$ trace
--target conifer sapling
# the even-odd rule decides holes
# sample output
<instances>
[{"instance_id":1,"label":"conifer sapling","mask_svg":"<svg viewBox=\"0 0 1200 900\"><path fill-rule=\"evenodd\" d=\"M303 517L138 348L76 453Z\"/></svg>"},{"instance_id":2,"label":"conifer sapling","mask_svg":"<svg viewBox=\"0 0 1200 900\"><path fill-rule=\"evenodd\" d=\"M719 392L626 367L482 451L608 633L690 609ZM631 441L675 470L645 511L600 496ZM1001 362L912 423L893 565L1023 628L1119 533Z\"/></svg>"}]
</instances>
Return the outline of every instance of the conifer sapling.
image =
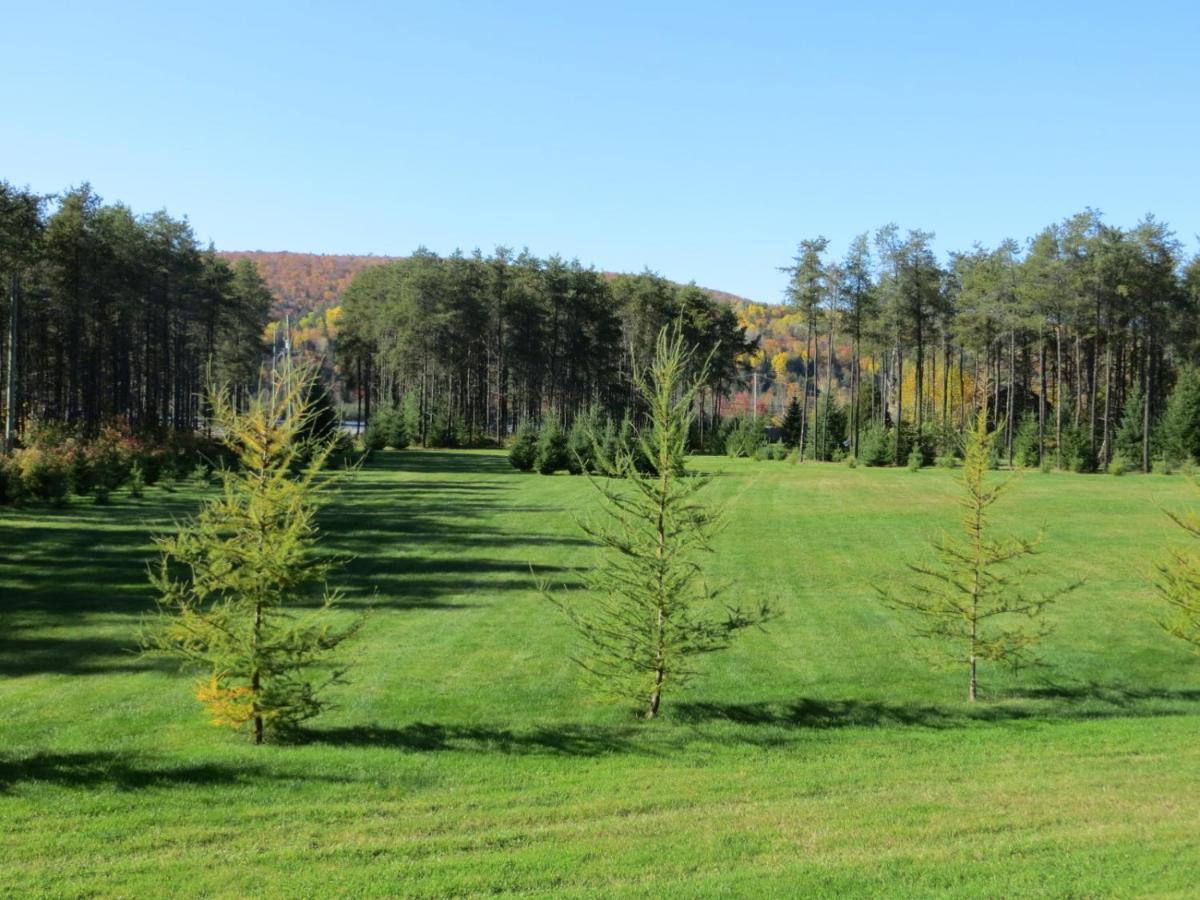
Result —
<instances>
[{"instance_id":1,"label":"conifer sapling","mask_svg":"<svg viewBox=\"0 0 1200 900\"><path fill-rule=\"evenodd\" d=\"M657 716L664 693L682 686L696 673L695 657L726 649L737 632L763 623L774 615L766 603L747 613L735 607L712 609L717 594L704 583L698 557L712 551L710 542L719 525L719 515L697 497L709 478L685 472L684 465L693 401L704 380L704 373L688 382L693 359L678 330L663 329L658 336L654 360L636 379L649 416L646 427L634 430L632 443L619 447L611 464L617 479L591 479L602 497L603 521L581 521L581 527L604 552L599 564L585 579L590 592L598 598L593 605L576 607L548 595L568 616L582 638L583 650L575 659L604 693L638 704L646 719ZM638 458L651 462L647 473Z\"/></svg>"},{"instance_id":2,"label":"conifer sapling","mask_svg":"<svg viewBox=\"0 0 1200 900\"><path fill-rule=\"evenodd\" d=\"M327 708L322 689L340 681L345 667L329 665L327 656L358 629L361 620L335 612L337 594L329 591L324 582L335 561L315 555L318 503L332 481L321 471L337 443L337 435L310 429L309 370L287 370L275 375L244 412L238 412L228 391L212 391L211 402L215 429L237 460L235 466L221 470L222 490L194 518L184 521L176 534L156 539L162 556L151 578L159 593L157 616L144 625L142 639L146 652L172 658L201 675L196 694L217 725L251 729L255 743L262 743L268 731L285 732ZM318 585L324 595L312 605L303 603Z\"/></svg>"},{"instance_id":3,"label":"conifer sapling","mask_svg":"<svg viewBox=\"0 0 1200 900\"><path fill-rule=\"evenodd\" d=\"M932 541L933 561L908 565L915 577L897 589L879 589L884 602L907 615L913 635L926 642L934 661L968 671L968 700L977 700L979 662L1003 662L1015 667L1037 661L1032 651L1050 629L1040 618L1044 609L1066 592L1078 587L1078 582L1045 594L1029 595L1021 584L1036 572L1021 563L1036 555L1039 540L993 537L988 511L1012 482L987 482L995 435L987 429L986 411L981 410L972 429L967 433L962 471L958 479L964 490L959 503L964 509L962 537L944 534Z\"/></svg>"}]
</instances>

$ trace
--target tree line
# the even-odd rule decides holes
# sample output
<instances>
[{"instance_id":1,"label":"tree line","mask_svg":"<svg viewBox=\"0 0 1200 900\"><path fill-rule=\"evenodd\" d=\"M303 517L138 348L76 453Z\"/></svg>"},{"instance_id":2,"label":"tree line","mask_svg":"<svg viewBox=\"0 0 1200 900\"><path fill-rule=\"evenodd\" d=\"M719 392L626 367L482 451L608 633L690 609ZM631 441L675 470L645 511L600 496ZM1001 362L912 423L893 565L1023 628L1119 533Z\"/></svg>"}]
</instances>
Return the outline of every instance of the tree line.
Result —
<instances>
[{"instance_id":1,"label":"tree line","mask_svg":"<svg viewBox=\"0 0 1200 900\"><path fill-rule=\"evenodd\" d=\"M788 267L787 304L803 324L800 383L802 446L810 446L825 426L824 396L844 401L848 452L857 455L867 429L911 430L912 439L943 445L957 444L981 405L1002 429L999 450L1012 463L1016 435L1024 419L1035 437L1037 459L1085 468L1105 467L1116 454L1115 439L1123 420L1138 415L1136 466L1149 470L1155 450L1155 430L1180 371L1197 360L1200 335L1200 257L1185 261L1181 244L1167 225L1148 215L1130 229L1110 225L1092 209L1045 228L1023 245L1010 239L991 249L977 245L940 262L932 247L933 233L887 226L855 237L840 260L831 259L825 237L803 240ZM912 442L892 439L893 461L903 463ZM975 388L985 383L991 386L985 398ZM758 360L758 367L770 374L769 360Z\"/></svg>"},{"instance_id":2,"label":"tree line","mask_svg":"<svg viewBox=\"0 0 1200 900\"><path fill-rule=\"evenodd\" d=\"M697 402L700 429L720 416L722 400L738 375L739 357L754 348L732 310L693 284L681 286L652 273L611 276L555 256L545 260L499 247L492 255L456 253L444 258L421 248L408 258L359 271L343 296L337 351L341 375L358 391L360 419L370 419L373 409L410 403L417 411L410 440L438 444L447 430L459 433L460 441L502 440L524 420L550 416L566 421L593 407L619 417L639 403L631 375L650 360L658 333L665 324L678 322L706 375Z\"/></svg>"},{"instance_id":3,"label":"tree line","mask_svg":"<svg viewBox=\"0 0 1200 900\"><path fill-rule=\"evenodd\" d=\"M0 325L0 377L6 390L0 395L9 447L31 423L66 423L85 436L95 436L104 424L120 420L136 430L191 429L199 421L202 389L209 379L232 385L241 393L256 379L264 358L262 334L270 313L272 296L251 261L230 264L199 244L188 222L160 211L140 216L122 203L106 203L86 184L50 198L0 181Z\"/></svg>"}]
</instances>

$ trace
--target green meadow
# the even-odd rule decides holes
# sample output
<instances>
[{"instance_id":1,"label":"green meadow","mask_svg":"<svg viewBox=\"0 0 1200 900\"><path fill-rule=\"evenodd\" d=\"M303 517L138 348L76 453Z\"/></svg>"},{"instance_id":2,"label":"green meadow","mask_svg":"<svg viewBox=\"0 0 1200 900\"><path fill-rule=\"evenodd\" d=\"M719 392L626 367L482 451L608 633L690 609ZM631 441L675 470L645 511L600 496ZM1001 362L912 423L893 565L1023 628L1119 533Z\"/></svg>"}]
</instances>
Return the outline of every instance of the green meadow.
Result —
<instances>
[{"instance_id":1,"label":"green meadow","mask_svg":"<svg viewBox=\"0 0 1200 900\"><path fill-rule=\"evenodd\" d=\"M980 703L966 703L966 672L932 670L915 655L900 616L880 603L876 588L896 584L938 530L958 523L953 473L698 458L694 464L715 472L708 496L727 505L727 522L705 571L735 601L771 600L783 616L708 659L687 691L666 694L661 719L647 723L592 695L569 659L577 636L535 586L542 578L571 593L596 555L575 521L598 504L586 478L519 474L494 452L405 451L378 454L323 513L323 545L350 558L333 580L348 610L369 610L335 711L313 721L299 743L253 747L245 736L211 726L193 695L196 677L136 654L137 623L154 606L145 566L155 558L151 537L197 507L200 489L149 490L145 499L0 511L0 886L3 896L454 896L484 894L543 896L1194 895L1200 863L1200 660L1154 624L1160 606L1149 583L1156 562L1181 534L1161 511L1200 504L1200 493L1182 477L1024 473L995 510L999 530L1046 535L1038 563L1046 588L1080 577L1086 582L1047 612L1056 629L1042 647L1048 666L1016 672L982 668Z\"/></svg>"}]
</instances>

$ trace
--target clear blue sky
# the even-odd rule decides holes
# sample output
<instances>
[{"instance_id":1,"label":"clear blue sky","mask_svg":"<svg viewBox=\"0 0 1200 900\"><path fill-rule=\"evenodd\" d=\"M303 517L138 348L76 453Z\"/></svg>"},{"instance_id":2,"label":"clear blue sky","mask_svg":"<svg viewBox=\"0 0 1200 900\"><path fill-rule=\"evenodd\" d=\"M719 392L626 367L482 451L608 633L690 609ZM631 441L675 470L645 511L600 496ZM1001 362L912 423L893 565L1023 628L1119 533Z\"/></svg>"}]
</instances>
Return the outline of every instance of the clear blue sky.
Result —
<instances>
[{"instance_id":1,"label":"clear blue sky","mask_svg":"<svg viewBox=\"0 0 1200 900\"><path fill-rule=\"evenodd\" d=\"M105 198L189 216L199 237L221 248L402 254L421 244L440 252L508 244L616 270L655 269L668 276L771 301L780 299L785 265L799 239L823 232L840 255L851 235L889 221L935 231L942 251L1027 235L1090 204L1124 225L1153 210L1191 246L1200 227L1200 55L1200 13L1195 3L699 3L301 3L7 3L0 65L0 177L48 193L88 179Z\"/></svg>"}]
</instances>

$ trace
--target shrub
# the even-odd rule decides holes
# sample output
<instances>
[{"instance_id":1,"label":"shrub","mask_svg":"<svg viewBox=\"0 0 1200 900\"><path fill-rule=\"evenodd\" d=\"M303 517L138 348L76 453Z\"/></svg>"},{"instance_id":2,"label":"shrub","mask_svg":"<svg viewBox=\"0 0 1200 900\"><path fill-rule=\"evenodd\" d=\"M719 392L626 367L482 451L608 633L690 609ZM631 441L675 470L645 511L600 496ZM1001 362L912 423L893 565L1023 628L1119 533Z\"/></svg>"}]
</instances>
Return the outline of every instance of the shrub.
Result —
<instances>
[{"instance_id":1,"label":"shrub","mask_svg":"<svg viewBox=\"0 0 1200 900\"><path fill-rule=\"evenodd\" d=\"M935 464L938 468L953 469L958 468L961 461L956 455L942 455L935 458Z\"/></svg>"},{"instance_id":2,"label":"shrub","mask_svg":"<svg viewBox=\"0 0 1200 900\"><path fill-rule=\"evenodd\" d=\"M911 471L919 471L923 464L923 455L918 445L914 444L907 458L907 468Z\"/></svg>"},{"instance_id":3,"label":"shrub","mask_svg":"<svg viewBox=\"0 0 1200 900\"><path fill-rule=\"evenodd\" d=\"M560 427L556 418L552 414L543 426L538 437L536 457L534 467L540 474L547 475L568 467L567 436Z\"/></svg>"},{"instance_id":4,"label":"shrub","mask_svg":"<svg viewBox=\"0 0 1200 900\"><path fill-rule=\"evenodd\" d=\"M846 457L845 462L848 468L854 469L858 465L856 457L852 454Z\"/></svg>"},{"instance_id":5,"label":"shrub","mask_svg":"<svg viewBox=\"0 0 1200 900\"><path fill-rule=\"evenodd\" d=\"M788 455L788 448L784 443L780 442L774 443L765 443L760 445L755 451L754 458L757 461L781 461L786 459Z\"/></svg>"},{"instance_id":6,"label":"shrub","mask_svg":"<svg viewBox=\"0 0 1200 900\"><path fill-rule=\"evenodd\" d=\"M14 459L0 455L0 504L17 504L21 502L23 494L20 472Z\"/></svg>"},{"instance_id":7,"label":"shrub","mask_svg":"<svg viewBox=\"0 0 1200 900\"><path fill-rule=\"evenodd\" d=\"M1118 453L1113 456L1108 465L1107 470L1109 474L1116 476L1120 476L1126 473L1129 467L1128 463L1122 455Z\"/></svg>"},{"instance_id":8,"label":"shrub","mask_svg":"<svg viewBox=\"0 0 1200 900\"><path fill-rule=\"evenodd\" d=\"M1169 460L1164 457L1157 457L1152 462L1152 474L1169 475L1173 473L1174 469Z\"/></svg>"},{"instance_id":9,"label":"shrub","mask_svg":"<svg viewBox=\"0 0 1200 900\"><path fill-rule=\"evenodd\" d=\"M515 468L521 471L532 471L537 457L538 433L530 419L525 419L519 424L510 441L509 458L510 463Z\"/></svg>"},{"instance_id":10,"label":"shrub","mask_svg":"<svg viewBox=\"0 0 1200 900\"><path fill-rule=\"evenodd\" d=\"M35 500L49 503L53 505L60 505L66 501L70 487L70 456L60 451L33 446L19 451L13 456L21 483L21 494Z\"/></svg>"},{"instance_id":11,"label":"shrub","mask_svg":"<svg viewBox=\"0 0 1200 900\"><path fill-rule=\"evenodd\" d=\"M764 429L750 418L738 418L729 420L726 428L724 444L726 454L731 458L748 457L753 457L761 444L765 442Z\"/></svg>"}]
</instances>

